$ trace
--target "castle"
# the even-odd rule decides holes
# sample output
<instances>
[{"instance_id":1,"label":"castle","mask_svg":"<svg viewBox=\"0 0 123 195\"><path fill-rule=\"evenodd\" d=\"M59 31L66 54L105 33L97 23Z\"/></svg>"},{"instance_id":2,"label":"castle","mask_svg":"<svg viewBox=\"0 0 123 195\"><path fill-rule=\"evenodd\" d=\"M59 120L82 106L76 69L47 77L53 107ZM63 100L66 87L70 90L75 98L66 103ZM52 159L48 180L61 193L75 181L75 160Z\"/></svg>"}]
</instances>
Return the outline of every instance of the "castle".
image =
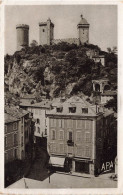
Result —
<instances>
[{"instance_id":1,"label":"castle","mask_svg":"<svg viewBox=\"0 0 123 195\"><path fill-rule=\"evenodd\" d=\"M81 15L81 19L77 26L78 32L78 38L60 39L54 39L54 24L51 22L50 18L46 21L48 22L40 22L39 25L39 45L48 45L57 44L61 42L66 42L71 44L73 43L78 45L86 43L89 43L89 24L85 18L83 18L83 15ZM17 50L19 50L25 47L28 47L29 45L29 26L24 24L21 24L16 26L17 34Z\"/></svg>"}]
</instances>

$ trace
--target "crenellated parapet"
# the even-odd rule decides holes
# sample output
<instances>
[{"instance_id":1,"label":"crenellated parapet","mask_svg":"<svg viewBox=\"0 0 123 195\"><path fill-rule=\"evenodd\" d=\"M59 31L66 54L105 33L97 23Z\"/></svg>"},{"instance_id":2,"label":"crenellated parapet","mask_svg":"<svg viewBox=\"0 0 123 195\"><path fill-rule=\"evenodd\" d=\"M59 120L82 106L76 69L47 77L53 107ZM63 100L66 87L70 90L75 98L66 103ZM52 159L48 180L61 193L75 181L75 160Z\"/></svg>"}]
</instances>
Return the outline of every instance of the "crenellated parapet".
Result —
<instances>
[{"instance_id":1,"label":"crenellated parapet","mask_svg":"<svg viewBox=\"0 0 123 195\"><path fill-rule=\"evenodd\" d=\"M20 24L16 25L16 30L18 28L22 28L29 29L29 25L23 24Z\"/></svg>"}]
</instances>

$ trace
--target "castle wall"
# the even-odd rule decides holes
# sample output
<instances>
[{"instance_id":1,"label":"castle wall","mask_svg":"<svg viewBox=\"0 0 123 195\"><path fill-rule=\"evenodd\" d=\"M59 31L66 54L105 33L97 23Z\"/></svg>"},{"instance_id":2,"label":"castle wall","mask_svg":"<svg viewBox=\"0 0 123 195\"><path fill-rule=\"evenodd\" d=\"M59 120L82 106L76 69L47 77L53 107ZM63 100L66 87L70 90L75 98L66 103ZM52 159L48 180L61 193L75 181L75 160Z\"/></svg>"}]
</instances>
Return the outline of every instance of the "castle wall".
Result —
<instances>
[{"instance_id":1,"label":"castle wall","mask_svg":"<svg viewBox=\"0 0 123 195\"><path fill-rule=\"evenodd\" d=\"M79 38L69 38L67 39L54 39L52 40L52 44L57 44L62 42L66 42L70 44L75 44L79 45Z\"/></svg>"}]
</instances>

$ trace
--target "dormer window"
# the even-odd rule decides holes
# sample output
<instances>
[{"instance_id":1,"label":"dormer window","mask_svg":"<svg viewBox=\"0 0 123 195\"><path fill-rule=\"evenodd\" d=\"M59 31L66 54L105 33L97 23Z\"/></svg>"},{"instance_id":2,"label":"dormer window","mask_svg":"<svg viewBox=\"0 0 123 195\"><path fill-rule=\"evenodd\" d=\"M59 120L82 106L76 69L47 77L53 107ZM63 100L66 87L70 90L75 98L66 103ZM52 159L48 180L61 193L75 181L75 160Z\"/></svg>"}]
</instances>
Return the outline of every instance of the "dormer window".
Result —
<instances>
[{"instance_id":1,"label":"dormer window","mask_svg":"<svg viewBox=\"0 0 123 195\"><path fill-rule=\"evenodd\" d=\"M57 106L56 111L60 113L61 112L63 111L63 107L58 107Z\"/></svg>"},{"instance_id":2,"label":"dormer window","mask_svg":"<svg viewBox=\"0 0 123 195\"><path fill-rule=\"evenodd\" d=\"M69 113L75 113L76 111L76 107L69 107Z\"/></svg>"},{"instance_id":3,"label":"dormer window","mask_svg":"<svg viewBox=\"0 0 123 195\"><path fill-rule=\"evenodd\" d=\"M86 114L87 112L88 114L88 108L82 108L82 113Z\"/></svg>"}]
</instances>

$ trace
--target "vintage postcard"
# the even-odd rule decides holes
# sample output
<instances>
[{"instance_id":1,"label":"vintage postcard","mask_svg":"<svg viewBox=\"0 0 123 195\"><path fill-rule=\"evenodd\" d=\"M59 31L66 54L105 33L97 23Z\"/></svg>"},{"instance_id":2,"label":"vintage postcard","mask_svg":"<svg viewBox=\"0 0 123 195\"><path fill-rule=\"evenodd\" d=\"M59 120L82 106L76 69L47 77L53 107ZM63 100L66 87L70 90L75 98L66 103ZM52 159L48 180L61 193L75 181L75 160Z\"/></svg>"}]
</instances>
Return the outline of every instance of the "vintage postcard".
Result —
<instances>
[{"instance_id":1,"label":"vintage postcard","mask_svg":"<svg viewBox=\"0 0 123 195\"><path fill-rule=\"evenodd\" d=\"M7 1L1 3L1 32L2 38L1 69L2 81L4 86L3 90L4 96L2 106L4 118L2 116L3 124L3 132L1 140L4 155L1 156L1 161L2 175L1 188L3 193L42 194L119 194L123 192L122 167L122 139L123 135L121 126L122 106L122 93L118 93L120 86L122 91L122 65L121 61L122 55L122 40L120 35L123 28L121 22L123 7L120 1L114 2L108 1L100 2L84 1L74 2L67 1L59 2L45 1L33 2ZM118 97L120 97L120 103L118 103Z\"/></svg>"}]
</instances>

